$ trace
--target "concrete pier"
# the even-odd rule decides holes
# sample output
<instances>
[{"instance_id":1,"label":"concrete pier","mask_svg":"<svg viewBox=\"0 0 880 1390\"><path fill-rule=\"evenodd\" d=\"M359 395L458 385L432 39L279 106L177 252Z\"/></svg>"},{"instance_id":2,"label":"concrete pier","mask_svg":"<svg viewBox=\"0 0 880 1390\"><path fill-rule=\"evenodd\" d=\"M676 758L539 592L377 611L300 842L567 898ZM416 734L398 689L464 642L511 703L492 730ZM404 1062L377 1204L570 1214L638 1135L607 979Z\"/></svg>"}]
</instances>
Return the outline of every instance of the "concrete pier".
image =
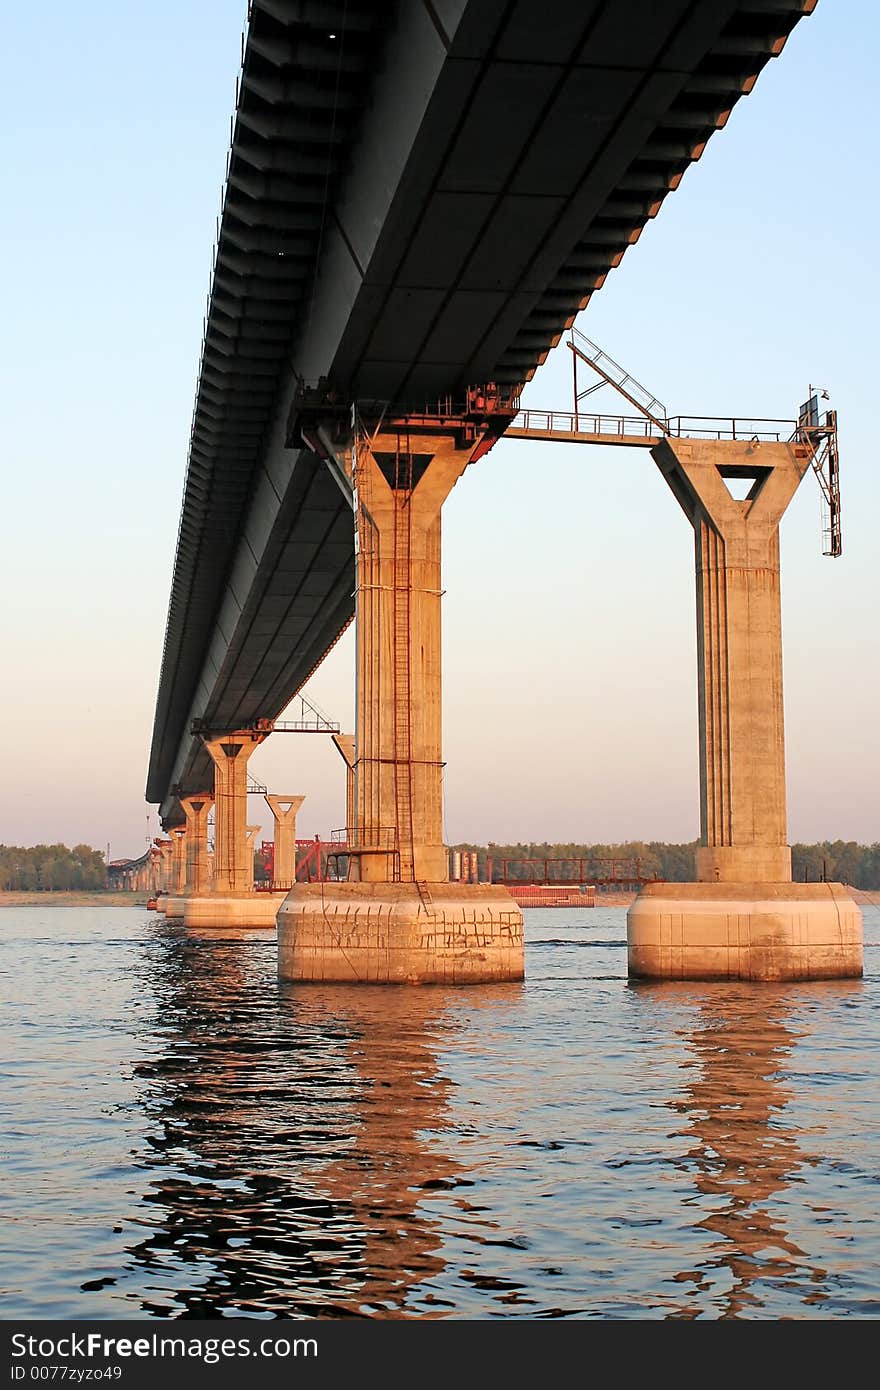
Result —
<instances>
[{"instance_id":1,"label":"concrete pier","mask_svg":"<svg viewBox=\"0 0 880 1390\"><path fill-rule=\"evenodd\" d=\"M647 884L628 913L629 972L632 976L677 979L739 979L778 981L843 978L862 975L862 915L850 893L838 883L700 883Z\"/></svg>"},{"instance_id":2,"label":"concrete pier","mask_svg":"<svg viewBox=\"0 0 880 1390\"><path fill-rule=\"evenodd\" d=\"M266 793L265 799L273 815L274 821L274 838L273 877L274 882L289 887L295 880L296 832L296 817L305 797Z\"/></svg>"},{"instance_id":3,"label":"concrete pier","mask_svg":"<svg viewBox=\"0 0 880 1390\"><path fill-rule=\"evenodd\" d=\"M337 738L337 746L355 777L347 795L354 798L354 820L348 822L349 882L294 886L278 914L279 974L286 979L420 983L521 979L523 974L522 914L505 889L448 884L448 855L442 833L441 660L441 510L443 502L471 459L485 448L484 431L472 421L468 429L388 417L357 433L351 449L356 505L356 728L354 749Z\"/></svg>"},{"instance_id":4,"label":"concrete pier","mask_svg":"<svg viewBox=\"0 0 880 1390\"><path fill-rule=\"evenodd\" d=\"M157 891L159 895L167 895L171 887L171 869L172 847L170 839L164 838L159 838L155 842L159 857L158 874L158 886Z\"/></svg>"},{"instance_id":5,"label":"concrete pier","mask_svg":"<svg viewBox=\"0 0 880 1390\"><path fill-rule=\"evenodd\" d=\"M280 977L294 980L407 984L430 983L460 984L523 978L522 913L506 889L500 886L451 883L348 882L300 884L287 896L278 916L278 956Z\"/></svg>"},{"instance_id":6,"label":"concrete pier","mask_svg":"<svg viewBox=\"0 0 880 1390\"><path fill-rule=\"evenodd\" d=\"M207 842L207 824L213 798L206 793L204 796L179 798L186 822L184 826L173 827L170 831L172 848L171 869L171 888L167 895L159 898L157 906L169 918L186 920L188 904L192 896L210 893L210 869Z\"/></svg>"},{"instance_id":7,"label":"concrete pier","mask_svg":"<svg viewBox=\"0 0 880 1390\"><path fill-rule=\"evenodd\" d=\"M252 753L268 735L268 731L241 729L235 731L203 735L203 741L214 765L215 842L212 879L200 879L201 886L187 891L176 906L186 926L205 928L240 927L272 927L283 894L255 892L253 861L254 840L261 827L247 825L247 764ZM187 799L191 803L202 801L208 809L203 809L205 833L211 796ZM189 825L192 811L183 806ZM204 863L208 865L207 843L205 838ZM200 849L191 851L202 862Z\"/></svg>"},{"instance_id":8,"label":"concrete pier","mask_svg":"<svg viewBox=\"0 0 880 1390\"><path fill-rule=\"evenodd\" d=\"M250 730L239 730L214 737L206 736L203 742L214 764L215 840L213 889L216 894L234 894L250 890L253 885L253 857L248 842L247 809L247 762L266 735Z\"/></svg>"},{"instance_id":9,"label":"concrete pier","mask_svg":"<svg viewBox=\"0 0 880 1390\"><path fill-rule=\"evenodd\" d=\"M795 444L733 440L702 440L667 437L651 452L694 529L696 564L701 841L696 858L695 883L652 885L642 891L628 915L628 956L631 975L662 978L806 979L862 974L861 912L840 884L793 885L786 822L779 545L779 523L809 464L808 452ZM736 500L726 481L743 480L750 485L745 500Z\"/></svg>"},{"instance_id":10,"label":"concrete pier","mask_svg":"<svg viewBox=\"0 0 880 1390\"><path fill-rule=\"evenodd\" d=\"M356 811L357 805L355 768L356 764L355 741L355 735L333 734L333 742L343 759L346 767L346 816L345 823L346 827L354 826L356 822Z\"/></svg>"},{"instance_id":11,"label":"concrete pier","mask_svg":"<svg viewBox=\"0 0 880 1390\"><path fill-rule=\"evenodd\" d=\"M186 817L185 896L207 893L210 885L210 869L208 851L208 819L214 798L207 795L196 797L181 797L180 803Z\"/></svg>"},{"instance_id":12,"label":"concrete pier","mask_svg":"<svg viewBox=\"0 0 880 1390\"><path fill-rule=\"evenodd\" d=\"M247 865L245 886L247 890L253 891L255 882L254 873L254 861L256 850L257 837L262 829L261 825L246 825L246 865Z\"/></svg>"},{"instance_id":13,"label":"concrete pier","mask_svg":"<svg viewBox=\"0 0 880 1390\"><path fill-rule=\"evenodd\" d=\"M186 826L175 826L170 831L172 849L170 893L176 896L180 896L184 893L186 880Z\"/></svg>"},{"instance_id":14,"label":"concrete pier","mask_svg":"<svg viewBox=\"0 0 880 1390\"><path fill-rule=\"evenodd\" d=\"M205 929L229 927L275 929L277 911L287 896L282 892L251 891L229 892L221 894L207 893L203 895L188 897L182 900L180 914L186 926Z\"/></svg>"},{"instance_id":15,"label":"concrete pier","mask_svg":"<svg viewBox=\"0 0 880 1390\"><path fill-rule=\"evenodd\" d=\"M167 848L163 855L164 865L163 881L165 886L157 899L157 910L172 918L182 917L185 893L187 844L186 843L186 826L172 826L168 831Z\"/></svg>"}]
</instances>

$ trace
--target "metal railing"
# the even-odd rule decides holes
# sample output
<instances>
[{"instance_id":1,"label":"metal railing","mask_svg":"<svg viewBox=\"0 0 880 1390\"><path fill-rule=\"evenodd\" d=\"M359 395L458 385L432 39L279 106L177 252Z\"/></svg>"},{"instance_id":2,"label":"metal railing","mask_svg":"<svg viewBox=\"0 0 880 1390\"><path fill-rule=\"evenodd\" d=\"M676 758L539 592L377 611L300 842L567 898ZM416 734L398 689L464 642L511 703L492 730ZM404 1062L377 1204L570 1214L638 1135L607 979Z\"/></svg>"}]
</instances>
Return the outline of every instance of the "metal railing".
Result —
<instances>
[{"instance_id":1,"label":"metal railing","mask_svg":"<svg viewBox=\"0 0 880 1390\"><path fill-rule=\"evenodd\" d=\"M776 442L789 441L796 426L795 420L771 419L756 417L711 417L678 415L667 420L668 433L676 437L713 440L734 440Z\"/></svg>"},{"instance_id":2,"label":"metal railing","mask_svg":"<svg viewBox=\"0 0 880 1390\"><path fill-rule=\"evenodd\" d=\"M682 438L776 442L788 441L796 427L795 420L732 417L672 416L655 423L646 417L529 409L520 410L505 433L510 437L552 437L584 442L612 442L617 439L642 442L647 446L653 445L665 435Z\"/></svg>"},{"instance_id":3,"label":"metal railing","mask_svg":"<svg viewBox=\"0 0 880 1390\"><path fill-rule=\"evenodd\" d=\"M325 733L339 733L342 729L338 722L320 719L304 720L276 721L272 732L287 732L308 733L312 732Z\"/></svg>"},{"instance_id":4,"label":"metal railing","mask_svg":"<svg viewBox=\"0 0 880 1390\"><path fill-rule=\"evenodd\" d=\"M571 888L581 886L598 886L629 885L660 881L655 873L643 873L641 857L635 856L602 858L571 856L539 858L486 856L486 874L489 882L519 887Z\"/></svg>"},{"instance_id":5,"label":"metal railing","mask_svg":"<svg viewBox=\"0 0 880 1390\"><path fill-rule=\"evenodd\" d=\"M295 698L299 706L298 718L283 720L274 720L272 732L311 732L334 733L340 732L340 724L332 720L312 701L300 693Z\"/></svg>"},{"instance_id":6,"label":"metal railing","mask_svg":"<svg viewBox=\"0 0 880 1390\"><path fill-rule=\"evenodd\" d=\"M538 410L530 408L520 411L514 418L505 434L515 437L527 433L539 437L543 435L592 438L598 436L637 438L650 442L658 440L661 436L656 427L645 416L602 415L577 412Z\"/></svg>"},{"instance_id":7,"label":"metal railing","mask_svg":"<svg viewBox=\"0 0 880 1390\"><path fill-rule=\"evenodd\" d=\"M331 831L331 842L336 853L344 853L393 852L397 850L397 827L344 827Z\"/></svg>"},{"instance_id":8,"label":"metal railing","mask_svg":"<svg viewBox=\"0 0 880 1390\"><path fill-rule=\"evenodd\" d=\"M603 382L613 387L628 398L649 417L656 419L666 419L666 407L645 387L598 345L584 335L580 330L573 326L570 331L568 346L583 361L593 368L603 380L581 393L578 388L575 375L575 396L576 400L601 388Z\"/></svg>"}]
</instances>

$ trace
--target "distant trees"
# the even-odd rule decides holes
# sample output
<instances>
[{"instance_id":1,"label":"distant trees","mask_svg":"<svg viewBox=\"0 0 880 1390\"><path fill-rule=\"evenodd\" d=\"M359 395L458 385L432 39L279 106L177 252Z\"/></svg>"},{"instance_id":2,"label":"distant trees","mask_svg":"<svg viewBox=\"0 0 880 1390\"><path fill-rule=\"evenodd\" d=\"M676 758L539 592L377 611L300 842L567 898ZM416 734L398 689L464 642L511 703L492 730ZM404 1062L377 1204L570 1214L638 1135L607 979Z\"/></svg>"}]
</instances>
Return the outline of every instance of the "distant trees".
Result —
<instances>
[{"instance_id":1,"label":"distant trees","mask_svg":"<svg viewBox=\"0 0 880 1390\"><path fill-rule=\"evenodd\" d=\"M683 843L649 842L628 842L615 844L525 843L503 845L490 843L487 847L462 843L451 847L457 850L477 851L480 878L487 878L487 860L492 857L498 874L501 860L552 859L580 859L592 862L599 873L599 860L639 860L642 877L655 876L670 882L693 881L697 841ZM838 881L864 890L880 890L880 843L868 846L841 840L810 845L792 844L792 876L795 881ZM525 879L529 876L527 869L511 864L511 875Z\"/></svg>"},{"instance_id":2,"label":"distant trees","mask_svg":"<svg viewBox=\"0 0 880 1390\"><path fill-rule=\"evenodd\" d=\"M107 887L106 865L102 853L85 844L80 844L71 849L62 844L44 845L29 847L0 845L0 890L31 891L58 891L74 889L102 889Z\"/></svg>"},{"instance_id":3,"label":"distant trees","mask_svg":"<svg viewBox=\"0 0 880 1390\"><path fill-rule=\"evenodd\" d=\"M880 890L880 844L865 846L856 843L838 840L810 845L792 844L792 878L797 881L819 881L823 879L845 883L864 890Z\"/></svg>"},{"instance_id":4,"label":"distant trees","mask_svg":"<svg viewBox=\"0 0 880 1390\"><path fill-rule=\"evenodd\" d=\"M674 883L693 880L696 841L686 843L632 842L612 844L534 843L476 845L461 843L451 848L477 852L480 878L486 880L488 857L494 860L497 874L501 860L550 859L568 858L589 861L600 871L599 860L639 860L642 877L657 877ZM107 888L107 871L102 853L87 845L40 845L29 847L0 845L0 890L33 891L93 890ZM792 844L792 877L796 882L839 881L864 890L880 890L880 843L866 845L838 840L808 845ZM267 868L258 854L254 864L256 881L267 878ZM524 879L530 876L525 866L509 866L514 875Z\"/></svg>"},{"instance_id":5,"label":"distant trees","mask_svg":"<svg viewBox=\"0 0 880 1390\"><path fill-rule=\"evenodd\" d=\"M635 872L636 860L641 876L648 878L655 877L672 881L686 881L693 878L696 843L672 844L652 842L596 843L592 844L533 842L504 845L491 843L486 847L461 844L452 848L477 851L480 876L486 879L488 859L493 859L497 874L502 860L553 859L583 860L585 874L605 877L612 874L611 861L617 861L617 874ZM525 879L531 876L527 867L511 864L509 870L510 876ZM569 875L577 870L575 865L567 865L566 870Z\"/></svg>"}]
</instances>

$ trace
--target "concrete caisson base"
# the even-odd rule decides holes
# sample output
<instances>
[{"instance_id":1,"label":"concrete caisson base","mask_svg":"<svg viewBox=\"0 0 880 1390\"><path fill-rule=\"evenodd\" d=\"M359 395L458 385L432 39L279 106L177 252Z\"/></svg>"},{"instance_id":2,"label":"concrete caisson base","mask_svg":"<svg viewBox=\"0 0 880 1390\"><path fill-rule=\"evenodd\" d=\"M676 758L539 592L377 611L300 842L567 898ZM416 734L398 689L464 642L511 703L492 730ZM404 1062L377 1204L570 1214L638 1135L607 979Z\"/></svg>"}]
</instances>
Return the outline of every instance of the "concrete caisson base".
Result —
<instances>
[{"instance_id":1,"label":"concrete caisson base","mask_svg":"<svg viewBox=\"0 0 880 1390\"><path fill-rule=\"evenodd\" d=\"M179 914L187 927L216 928L228 927L245 928L275 928L276 915L287 894L278 892L207 894L181 899L182 910Z\"/></svg>"},{"instance_id":2,"label":"concrete caisson base","mask_svg":"<svg viewBox=\"0 0 880 1390\"><path fill-rule=\"evenodd\" d=\"M432 983L457 984L520 980L524 977L523 915L505 888L491 885L337 882L295 885L278 913L278 974L285 980L381 983Z\"/></svg>"},{"instance_id":3,"label":"concrete caisson base","mask_svg":"<svg viewBox=\"0 0 880 1390\"><path fill-rule=\"evenodd\" d=\"M157 903L157 910L163 913L169 918L179 919L183 917L185 899L176 895L169 894L160 896Z\"/></svg>"},{"instance_id":4,"label":"concrete caisson base","mask_svg":"<svg viewBox=\"0 0 880 1390\"><path fill-rule=\"evenodd\" d=\"M863 971L861 911L845 887L838 883L670 883L646 885L627 913L628 969L631 977L678 979L745 979L759 981L803 980L860 977Z\"/></svg>"}]
</instances>

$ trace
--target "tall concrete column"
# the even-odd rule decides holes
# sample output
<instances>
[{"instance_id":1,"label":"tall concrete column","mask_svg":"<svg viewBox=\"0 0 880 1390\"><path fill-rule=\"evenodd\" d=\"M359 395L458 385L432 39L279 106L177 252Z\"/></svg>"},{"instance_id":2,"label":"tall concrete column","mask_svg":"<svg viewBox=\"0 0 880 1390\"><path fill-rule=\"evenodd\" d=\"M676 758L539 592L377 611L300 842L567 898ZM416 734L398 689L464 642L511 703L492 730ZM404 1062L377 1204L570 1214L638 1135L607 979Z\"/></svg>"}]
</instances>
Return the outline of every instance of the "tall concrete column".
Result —
<instances>
[{"instance_id":1,"label":"tall concrete column","mask_svg":"<svg viewBox=\"0 0 880 1390\"><path fill-rule=\"evenodd\" d=\"M155 840L151 848L150 861L150 872L149 887L150 895L154 897L163 890L162 873L162 854Z\"/></svg>"},{"instance_id":2,"label":"tall concrete column","mask_svg":"<svg viewBox=\"0 0 880 1390\"><path fill-rule=\"evenodd\" d=\"M210 885L210 871L207 840L208 818L213 803L211 797L206 794L202 796L180 797L180 803L186 817L186 859L185 892L188 896L207 893Z\"/></svg>"},{"instance_id":3,"label":"tall concrete column","mask_svg":"<svg viewBox=\"0 0 880 1390\"><path fill-rule=\"evenodd\" d=\"M253 888L253 861L247 840L247 764L250 756L267 735L251 730L240 730L214 737L204 735L204 744L214 763L215 771L214 801L215 808L214 892L218 894L244 892Z\"/></svg>"},{"instance_id":4,"label":"tall concrete column","mask_svg":"<svg viewBox=\"0 0 880 1390\"><path fill-rule=\"evenodd\" d=\"M791 856L787 843L782 671L779 523L809 464L807 452L783 443L667 438L651 452L694 529L696 558L701 830L696 869L698 882L790 882ZM745 501L732 496L726 482L740 478L752 484Z\"/></svg>"},{"instance_id":5,"label":"tall concrete column","mask_svg":"<svg viewBox=\"0 0 880 1390\"><path fill-rule=\"evenodd\" d=\"M352 442L338 413L323 424L321 392L307 393L289 425L290 434L327 458L336 472L347 471L345 452L351 446L356 562L356 737L338 736L335 741L348 769L348 880L294 885L277 915L279 974L287 980L472 983L523 978L523 916L507 890L497 885L450 884L442 830L441 641L441 505L467 465L487 451L516 408L493 388L469 390L463 411L450 401L445 411L415 415L389 408L380 419L359 422Z\"/></svg>"},{"instance_id":6,"label":"tall concrete column","mask_svg":"<svg viewBox=\"0 0 880 1390\"><path fill-rule=\"evenodd\" d=\"M170 893L172 884L171 867L172 846L170 839L157 839L155 843L159 855L158 872L158 892L165 894Z\"/></svg>"},{"instance_id":7,"label":"tall concrete column","mask_svg":"<svg viewBox=\"0 0 880 1390\"><path fill-rule=\"evenodd\" d=\"M356 808L356 781L355 768L356 764L355 741L354 735L346 734L333 734L333 741L344 761L346 766L346 808L345 825L347 830L355 826Z\"/></svg>"},{"instance_id":8,"label":"tall concrete column","mask_svg":"<svg viewBox=\"0 0 880 1390\"><path fill-rule=\"evenodd\" d=\"M442 837L441 652L441 505L470 460L470 449L459 447L456 437L424 437L411 446L404 431L376 435L355 454L355 480L357 495L356 619L357 625L355 850L376 849L353 858L363 881L445 881L448 864Z\"/></svg>"},{"instance_id":9,"label":"tall concrete column","mask_svg":"<svg viewBox=\"0 0 880 1390\"><path fill-rule=\"evenodd\" d=\"M630 974L651 978L730 978L770 980L852 977L862 974L862 926L859 908L842 884L793 884L786 826L780 595L779 523L810 462L803 445L756 441L664 438L651 452L694 529L696 558L701 832L694 882L646 884L626 916ZM741 481L735 497L726 483Z\"/></svg>"},{"instance_id":10,"label":"tall concrete column","mask_svg":"<svg viewBox=\"0 0 880 1390\"><path fill-rule=\"evenodd\" d=\"M296 818L305 796L287 796L267 793L265 799L274 817L274 842L273 879L276 884L290 886L295 880L296 830Z\"/></svg>"},{"instance_id":11,"label":"tall concrete column","mask_svg":"<svg viewBox=\"0 0 880 1390\"><path fill-rule=\"evenodd\" d=\"M175 826L170 831L172 850L171 885L171 894L177 898L184 893L186 876L186 826Z\"/></svg>"},{"instance_id":12,"label":"tall concrete column","mask_svg":"<svg viewBox=\"0 0 880 1390\"><path fill-rule=\"evenodd\" d=\"M256 850L256 838L261 829L261 825L246 825L247 864L249 875L249 881L246 886L252 890L254 885L254 858Z\"/></svg>"},{"instance_id":13,"label":"tall concrete column","mask_svg":"<svg viewBox=\"0 0 880 1390\"><path fill-rule=\"evenodd\" d=\"M169 834L164 851L164 876L166 887L166 892L169 896L174 890L174 857L172 840Z\"/></svg>"}]
</instances>

